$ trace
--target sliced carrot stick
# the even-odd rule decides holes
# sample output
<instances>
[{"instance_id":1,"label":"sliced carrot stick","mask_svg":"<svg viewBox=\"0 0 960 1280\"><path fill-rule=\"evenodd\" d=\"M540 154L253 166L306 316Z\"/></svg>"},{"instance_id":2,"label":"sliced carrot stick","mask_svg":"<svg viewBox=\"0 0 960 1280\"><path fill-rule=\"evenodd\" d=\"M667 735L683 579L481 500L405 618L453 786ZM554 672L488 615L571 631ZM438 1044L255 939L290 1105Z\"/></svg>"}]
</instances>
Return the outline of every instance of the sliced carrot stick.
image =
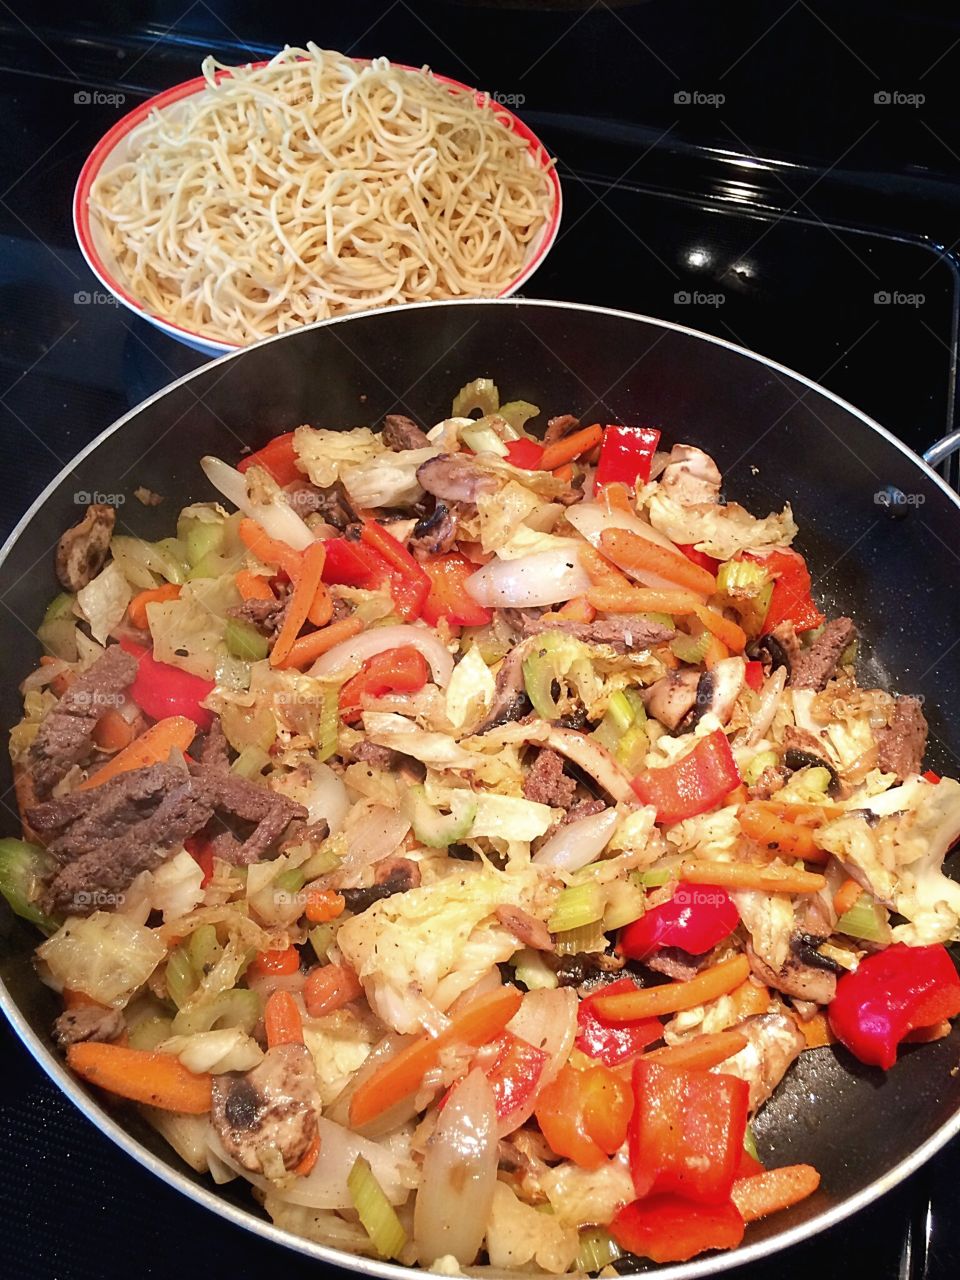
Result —
<instances>
[{"instance_id":1,"label":"sliced carrot stick","mask_svg":"<svg viewBox=\"0 0 960 1280\"><path fill-rule=\"evenodd\" d=\"M61 697L69 686L70 680L72 676L72 672L63 672L54 677L50 682L48 687L57 697ZM47 655L43 655L40 659L40 665L51 665L59 660Z\"/></svg>"},{"instance_id":2,"label":"sliced carrot stick","mask_svg":"<svg viewBox=\"0 0 960 1280\"><path fill-rule=\"evenodd\" d=\"M284 661L278 665L284 668L295 668L301 670L309 666L330 649L343 641L351 638L363 629L362 621L355 615L351 615L294 641Z\"/></svg>"},{"instance_id":3,"label":"sliced carrot stick","mask_svg":"<svg viewBox=\"0 0 960 1280\"><path fill-rule=\"evenodd\" d=\"M267 579L261 575L255 574L248 570L239 570L235 576L235 584L243 600L260 599L269 600L274 598L274 594Z\"/></svg>"},{"instance_id":4,"label":"sliced carrot stick","mask_svg":"<svg viewBox=\"0 0 960 1280\"><path fill-rule=\"evenodd\" d=\"M603 485L602 494L602 500L609 511L617 510L635 516L636 512L630 498L630 492L626 484L619 482L614 482Z\"/></svg>"},{"instance_id":5,"label":"sliced carrot stick","mask_svg":"<svg viewBox=\"0 0 960 1280\"><path fill-rule=\"evenodd\" d=\"M540 470L554 471L600 444L603 437L603 428L595 424L575 432L551 443L545 448L540 461Z\"/></svg>"},{"instance_id":6,"label":"sliced carrot stick","mask_svg":"<svg viewBox=\"0 0 960 1280\"><path fill-rule=\"evenodd\" d=\"M304 988L304 999L308 1014L312 1017L321 1017L338 1009L358 998L363 993L363 988L353 969L346 965L327 964L318 966L308 974Z\"/></svg>"},{"instance_id":7,"label":"sliced carrot stick","mask_svg":"<svg viewBox=\"0 0 960 1280\"><path fill-rule=\"evenodd\" d=\"M766 847L806 860L825 862L828 855L815 844L813 831L810 827L788 820L767 808L748 802L739 812L739 821L743 835Z\"/></svg>"},{"instance_id":8,"label":"sliced carrot stick","mask_svg":"<svg viewBox=\"0 0 960 1280\"><path fill-rule=\"evenodd\" d=\"M785 800L778 800L774 797L766 800L755 800L750 802L753 808L774 814L791 822L804 826L815 827L841 816L845 811L841 806L825 801L821 803L792 802Z\"/></svg>"},{"instance_id":9,"label":"sliced carrot stick","mask_svg":"<svg viewBox=\"0 0 960 1280\"><path fill-rule=\"evenodd\" d=\"M333 601L325 584L321 581L314 598L308 610L308 620L316 627L323 627L331 621L333 610Z\"/></svg>"},{"instance_id":10,"label":"sliced carrot stick","mask_svg":"<svg viewBox=\"0 0 960 1280\"><path fill-rule=\"evenodd\" d=\"M264 1023L268 1048L286 1044L303 1044L303 1027L299 1008L292 994L288 991L277 989L272 992L267 999L264 1009Z\"/></svg>"},{"instance_id":11,"label":"sliced carrot stick","mask_svg":"<svg viewBox=\"0 0 960 1280\"><path fill-rule=\"evenodd\" d=\"M812 1049L826 1046L835 1042L836 1038L831 1031L827 1017L823 1012L818 1012L806 1022L797 1018L797 1024L806 1041L805 1049Z\"/></svg>"},{"instance_id":12,"label":"sliced carrot stick","mask_svg":"<svg viewBox=\"0 0 960 1280\"><path fill-rule=\"evenodd\" d=\"M706 606L700 606L695 611L697 617L707 630L733 652L740 653L744 650L747 640L746 632L736 623L726 618L719 612Z\"/></svg>"},{"instance_id":13,"label":"sliced carrot stick","mask_svg":"<svg viewBox=\"0 0 960 1280\"><path fill-rule=\"evenodd\" d=\"M683 882L791 894L805 894L819 892L826 884L825 877L819 874L788 868L783 869L746 863L727 863L693 859L680 864L679 877Z\"/></svg>"},{"instance_id":14,"label":"sliced carrot stick","mask_svg":"<svg viewBox=\"0 0 960 1280\"><path fill-rule=\"evenodd\" d=\"M203 1114L211 1109L212 1075L192 1073L174 1055L161 1052L137 1050L109 1043L87 1041L71 1045L67 1051L68 1065L87 1082L128 1099L166 1110L189 1114Z\"/></svg>"},{"instance_id":15,"label":"sliced carrot stick","mask_svg":"<svg viewBox=\"0 0 960 1280\"><path fill-rule=\"evenodd\" d=\"M301 1177L305 1177L312 1171L316 1164L320 1153L321 1144L319 1134L316 1134L314 1138L305 1154L299 1163L294 1167L293 1172L295 1176Z\"/></svg>"},{"instance_id":16,"label":"sliced carrot stick","mask_svg":"<svg viewBox=\"0 0 960 1280\"><path fill-rule=\"evenodd\" d=\"M437 1036L423 1036L401 1049L361 1083L355 1092L350 1104L350 1122L355 1127L362 1126L382 1113L395 1103L416 1091L427 1071L436 1066L444 1049L452 1044L463 1043L474 1046L484 1045L498 1036L519 1008L523 994L515 986L505 986L472 1002Z\"/></svg>"},{"instance_id":17,"label":"sliced carrot stick","mask_svg":"<svg viewBox=\"0 0 960 1280\"><path fill-rule=\"evenodd\" d=\"M843 915L855 905L863 890L861 885L852 878L847 878L836 892L833 899L834 908L838 916Z\"/></svg>"},{"instance_id":18,"label":"sliced carrot stick","mask_svg":"<svg viewBox=\"0 0 960 1280\"><path fill-rule=\"evenodd\" d=\"M239 535L244 544L257 558L265 563L278 566L292 579L298 575L302 558L301 554L289 545L269 536L263 528L255 521L245 517L240 521Z\"/></svg>"},{"instance_id":19,"label":"sliced carrot stick","mask_svg":"<svg viewBox=\"0 0 960 1280\"><path fill-rule=\"evenodd\" d=\"M601 551L626 573L646 571L702 596L713 594L717 589L715 576L677 551L671 551L629 529L604 529L601 535Z\"/></svg>"},{"instance_id":20,"label":"sliced carrot stick","mask_svg":"<svg viewBox=\"0 0 960 1280\"><path fill-rule=\"evenodd\" d=\"M949 1035L952 1029L952 1024L946 1019L932 1025L913 1029L904 1037L905 1041L912 1043L929 1043L944 1038Z\"/></svg>"},{"instance_id":21,"label":"sliced carrot stick","mask_svg":"<svg viewBox=\"0 0 960 1280\"><path fill-rule=\"evenodd\" d=\"M135 736L134 725L115 709L111 707L101 716L94 728L93 741L100 750L111 753L117 752L130 745Z\"/></svg>"},{"instance_id":22,"label":"sliced carrot stick","mask_svg":"<svg viewBox=\"0 0 960 1280\"><path fill-rule=\"evenodd\" d=\"M694 1037L685 1043L658 1049L643 1055L644 1059L675 1067L693 1070L706 1070L720 1064L741 1051L747 1044L747 1038L734 1028L723 1032L702 1034Z\"/></svg>"},{"instance_id":23,"label":"sliced carrot stick","mask_svg":"<svg viewBox=\"0 0 960 1280\"><path fill-rule=\"evenodd\" d=\"M563 620L584 623L589 623L595 620L596 612L584 595L572 599L557 610L543 614L541 618L550 621Z\"/></svg>"},{"instance_id":24,"label":"sliced carrot stick","mask_svg":"<svg viewBox=\"0 0 960 1280\"><path fill-rule=\"evenodd\" d=\"M148 603L169 601L178 598L181 592L181 588L178 584L168 583L158 587L142 591L132 598L128 606L127 615L130 622L140 630L147 630L149 625L146 610Z\"/></svg>"},{"instance_id":25,"label":"sliced carrot stick","mask_svg":"<svg viewBox=\"0 0 960 1280\"><path fill-rule=\"evenodd\" d=\"M730 994L734 1006L737 1022L752 1015L765 1013L770 1005L771 997L769 989L764 985L758 983L749 977L742 985Z\"/></svg>"},{"instance_id":26,"label":"sliced carrot stick","mask_svg":"<svg viewBox=\"0 0 960 1280\"><path fill-rule=\"evenodd\" d=\"M288 656L291 648L307 618L310 609L320 587L325 555L323 544L318 541L311 544L303 553L301 569L296 575L294 588L290 596L283 623L270 654L270 666L280 666Z\"/></svg>"},{"instance_id":27,"label":"sliced carrot stick","mask_svg":"<svg viewBox=\"0 0 960 1280\"><path fill-rule=\"evenodd\" d=\"M337 918L342 914L345 908L345 898L334 889L316 889L308 892L305 914L310 923L324 923Z\"/></svg>"},{"instance_id":28,"label":"sliced carrot stick","mask_svg":"<svg viewBox=\"0 0 960 1280\"><path fill-rule=\"evenodd\" d=\"M167 760L171 750L186 752L197 733L197 726L192 720L182 716L172 716L157 722L117 754L106 764L78 786L77 790L87 790L98 786L119 774Z\"/></svg>"},{"instance_id":29,"label":"sliced carrot stick","mask_svg":"<svg viewBox=\"0 0 960 1280\"><path fill-rule=\"evenodd\" d=\"M65 987L61 994L65 1009L70 1010L87 1007L106 1008L103 1004L79 989L73 989Z\"/></svg>"},{"instance_id":30,"label":"sliced carrot stick","mask_svg":"<svg viewBox=\"0 0 960 1280\"><path fill-rule=\"evenodd\" d=\"M809 1197L817 1190L820 1184L820 1173L810 1165L799 1164L766 1171L734 1182L731 1197L745 1222L751 1222L790 1207Z\"/></svg>"},{"instance_id":31,"label":"sliced carrot stick","mask_svg":"<svg viewBox=\"0 0 960 1280\"><path fill-rule=\"evenodd\" d=\"M573 478L573 467L570 462L565 465L555 469L552 473L555 478L569 484Z\"/></svg>"},{"instance_id":32,"label":"sliced carrot stick","mask_svg":"<svg viewBox=\"0 0 960 1280\"><path fill-rule=\"evenodd\" d=\"M587 599L598 612L615 613L660 612L675 616L692 615L701 602L697 597L686 591L634 587L615 582L609 583L596 583L587 590Z\"/></svg>"},{"instance_id":33,"label":"sliced carrot stick","mask_svg":"<svg viewBox=\"0 0 960 1280\"><path fill-rule=\"evenodd\" d=\"M690 981L669 983L661 986L594 998L592 1003L597 1015L614 1023L626 1023L649 1017L670 1014L692 1008L729 993L741 985L749 975L749 963L746 956L738 955L704 970Z\"/></svg>"}]
</instances>

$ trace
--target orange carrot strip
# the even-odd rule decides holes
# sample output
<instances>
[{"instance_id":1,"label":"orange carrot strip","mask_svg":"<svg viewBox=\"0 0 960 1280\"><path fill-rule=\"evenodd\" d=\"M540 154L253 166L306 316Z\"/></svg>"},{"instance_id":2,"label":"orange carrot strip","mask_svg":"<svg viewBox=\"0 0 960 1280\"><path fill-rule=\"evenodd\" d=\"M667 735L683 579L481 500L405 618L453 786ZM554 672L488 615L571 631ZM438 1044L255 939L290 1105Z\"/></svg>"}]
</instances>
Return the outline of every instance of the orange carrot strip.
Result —
<instances>
[{"instance_id":1,"label":"orange carrot strip","mask_svg":"<svg viewBox=\"0 0 960 1280\"><path fill-rule=\"evenodd\" d=\"M288 544L273 538L255 521L245 517L240 521L239 535L244 544L257 558L265 563L278 566L292 579L296 578L300 570L302 555Z\"/></svg>"},{"instance_id":2,"label":"orange carrot strip","mask_svg":"<svg viewBox=\"0 0 960 1280\"><path fill-rule=\"evenodd\" d=\"M73 989L65 987L61 993L65 1009L70 1010L87 1007L106 1008L103 1004L79 989Z\"/></svg>"},{"instance_id":3,"label":"orange carrot strip","mask_svg":"<svg viewBox=\"0 0 960 1280\"><path fill-rule=\"evenodd\" d=\"M552 473L555 478L569 484L573 478L573 467L571 463L568 463L555 469Z\"/></svg>"},{"instance_id":4,"label":"orange carrot strip","mask_svg":"<svg viewBox=\"0 0 960 1280\"><path fill-rule=\"evenodd\" d=\"M308 620L316 627L323 627L331 621L333 610L333 601L325 584L321 582L308 611Z\"/></svg>"},{"instance_id":5,"label":"orange carrot strip","mask_svg":"<svg viewBox=\"0 0 960 1280\"><path fill-rule=\"evenodd\" d=\"M742 1218L748 1223L790 1207L809 1197L817 1190L820 1184L820 1173L810 1165L798 1164L766 1171L734 1182L731 1197Z\"/></svg>"},{"instance_id":6,"label":"orange carrot strip","mask_svg":"<svg viewBox=\"0 0 960 1280\"><path fill-rule=\"evenodd\" d=\"M167 760L171 750L186 752L197 733L197 726L192 720L182 716L172 716L159 721L149 728L95 773L81 783L76 789L87 790L98 786L119 774Z\"/></svg>"},{"instance_id":7,"label":"orange carrot strip","mask_svg":"<svg viewBox=\"0 0 960 1280\"><path fill-rule=\"evenodd\" d=\"M826 884L825 877L819 874L790 868L782 869L745 863L725 863L694 859L681 863L679 877L683 882L792 894L818 893Z\"/></svg>"},{"instance_id":8,"label":"orange carrot strip","mask_svg":"<svg viewBox=\"0 0 960 1280\"><path fill-rule=\"evenodd\" d=\"M61 697L65 692L69 685L73 673L68 671L61 673L53 678L49 683L48 687L57 697ZM60 660L44 654L40 659L40 666L52 665Z\"/></svg>"},{"instance_id":9,"label":"orange carrot strip","mask_svg":"<svg viewBox=\"0 0 960 1280\"><path fill-rule=\"evenodd\" d=\"M736 623L726 618L718 611L705 606L700 606L695 611L697 617L707 630L733 652L740 653L744 650L747 639L746 632Z\"/></svg>"},{"instance_id":10,"label":"orange carrot strip","mask_svg":"<svg viewBox=\"0 0 960 1280\"><path fill-rule=\"evenodd\" d=\"M299 638L294 641L284 661L279 665L283 668L296 668L301 670L309 666L327 651L343 641L351 638L363 629L362 621L355 615L331 623L322 629Z\"/></svg>"},{"instance_id":11,"label":"orange carrot strip","mask_svg":"<svg viewBox=\"0 0 960 1280\"><path fill-rule=\"evenodd\" d=\"M321 1145L319 1133L314 1138L305 1154L292 1171L296 1177L305 1177L312 1171L316 1164L320 1153Z\"/></svg>"},{"instance_id":12,"label":"orange carrot strip","mask_svg":"<svg viewBox=\"0 0 960 1280\"><path fill-rule=\"evenodd\" d=\"M643 1055L644 1060L652 1060L664 1065L691 1070L707 1070L729 1059L746 1047L747 1039L742 1033L734 1029L720 1032L697 1035L685 1043L661 1048Z\"/></svg>"},{"instance_id":13,"label":"orange carrot strip","mask_svg":"<svg viewBox=\"0 0 960 1280\"><path fill-rule=\"evenodd\" d=\"M325 555L323 544L319 541L311 544L303 553L302 566L295 579L294 588L290 596L283 623L270 655L270 666L279 666L288 656L291 648L307 618L308 613L320 587Z\"/></svg>"},{"instance_id":14,"label":"orange carrot strip","mask_svg":"<svg viewBox=\"0 0 960 1280\"><path fill-rule=\"evenodd\" d=\"M190 1072L174 1055L161 1052L137 1050L109 1043L87 1041L71 1045L67 1051L68 1065L87 1082L128 1099L166 1110L189 1114L204 1114L211 1109L212 1079L210 1074Z\"/></svg>"},{"instance_id":15,"label":"orange carrot strip","mask_svg":"<svg viewBox=\"0 0 960 1280\"><path fill-rule=\"evenodd\" d=\"M274 594L267 579L261 575L255 574L248 570L239 570L235 576L235 584L241 597L245 601L256 599L269 600L274 598Z\"/></svg>"},{"instance_id":16,"label":"orange carrot strip","mask_svg":"<svg viewBox=\"0 0 960 1280\"><path fill-rule=\"evenodd\" d=\"M952 1024L946 1019L930 1026L913 1029L904 1037L905 1041L912 1043L927 1043L941 1039L949 1035L952 1029Z\"/></svg>"},{"instance_id":17,"label":"orange carrot strip","mask_svg":"<svg viewBox=\"0 0 960 1280\"><path fill-rule=\"evenodd\" d=\"M540 470L554 471L600 444L603 437L603 428L595 424L575 432L551 443L545 448L540 461Z\"/></svg>"},{"instance_id":18,"label":"orange carrot strip","mask_svg":"<svg viewBox=\"0 0 960 1280\"><path fill-rule=\"evenodd\" d=\"M342 914L345 908L345 900L342 895L335 890L329 889L316 889L308 891L305 914L310 923L324 923L337 918Z\"/></svg>"},{"instance_id":19,"label":"orange carrot strip","mask_svg":"<svg viewBox=\"0 0 960 1280\"><path fill-rule=\"evenodd\" d=\"M102 715L95 725L92 737L95 744L100 750L111 753L117 752L130 745L135 735L134 725L115 709L111 708Z\"/></svg>"},{"instance_id":20,"label":"orange carrot strip","mask_svg":"<svg viewBox=\"0 0 960 1280\"><path fill-rule=\"evenodd\" d=\"M713 594L717 590L716 577L678 551L671 551L629 529L604 529L601 535L601 551L626 572L649 572L702 596Z\"/></svg>"},{"instance_id":21,"label":"orange carrot strip","mask_svg":"<svg viewBox=\"0 0 960 1280\"><path fill-rule=\"evenodd\" d=\"M304 1044L301 1014L295 1000L289 991L278 989L270 993L264 1008L264 1022L268 1049L287 1044Z\"/></svg>"},{"instance_id":22,"label":"orange carrot strip","mask_svg":"<svg viewBox=\"0 0 960 1280\"><path fill-rule=\"evenodd\" d=\"M827 802L821 803L792 802L773 798L765 800L755 800L750 802L752 807L775 815L802 826L816 827L842 815L844 811L841 806Z\"/></svg>"},{"instance_id":23,"label":"orange carrot strip","mask_svg":"<svg viewBox=\"0 0 960 1280\"><path fill-rule=\"evenodd\" d=\"M178 598L181 592L181 588L178 584L168 583L158 587L142 591L133 597L128 606L127 613L130 623L141 630L147 630L149 625L146 610L148 603L169 601Z\"/></svg>"},{"instance_id":24,"label":"orange carrot strip","mask_svg":"<svg viewBox=\"0 0 960 1280\"><path fill-rule=\"evenodd\" d=\"M826 1046L835 1042L836 1038L831 1031L827 1017L823 1012L818 1011L813 1017L805 1021L797 1019L797 1024L806 1041L805 1049L812 1049Z\"/></svg>"},{"instance_id":25,"label":"orange carrot strip","mask_svg":"<svg viewBox=\"0 0 960 1280\"><path fill-rule=\"evenodd\" d=\"M742 833L759 844L805 860L824 862L828 855L815 844L812 828L789 820L768 809L751 802L739 810L739 820Z\"/></svg>"},{"instance_id":26,"label":"orange carrot strip","mask_svg":"<svg viewBox=\"0 0 960 1280\"><path fill-rule=\"evenodd\" d=\"M771 996L768 988L748 978L742 985L730 994L734 1006L737 1022L749 1016L766 1013L771 1001Z\"/></svg>"},{"instance_id":27,"label":"orange carrot strip","mask_svg":"<svg viewBox=\"0 0 960 1280\"><path fill-rule=\"evenodd\" d=\"M353 969L346 965L327 964L318 966L308 974L304 988L304 1000L309 1016L318 1018L335 1011L360 996L363 992L363 988Z\"/></svg>"},{"instance_id":28,"label":"orange carrot strip","mask_svg":"<svg viewBox=\"0 0 960 1280\"><path fill-rule=\"evenodd\" d=\"M350 1120L353 1127L360 1127L380 1115L393 1104L415 1092L420 1085L426 1072L437 1065L444 1049L452 1044L461 1043L477 1046L487 1043L500 1034L519 1008L523 996L517 987L505 986L471 1003L437 1036L425 1035L401 1049L361 1083L354 1094L350 1106Z\"/></svg>"},{"instance_id":29,"label":"orange carrot strip","mask_svg":"<svg viewBox=\"0 0 960 1280\"><path fill-rule=\"evenodd\" d=\"M676 616L694 613L699 600L688 592L626 586L617 583L592 585L587 592L587 599L599 612L612 613L661 612Z\"/></svg>"},{"instance_id":30,"label":"orange carrot strip","mask_svg":"<svg viewBox=\"0 0 960 1280\"><path fill-rule=\"evenodd\" d=\"M843 915L855 905L863 890L861 885L852 878L847 878L834 895L834 908L838 916Z\"/></svg>"},{"instance_id":31,"label":"orange carrot strip","mask_svg":"<svg viewBox=\"0 0 960 1280\"><path fill-rule=\"evenodd\" d=\"M594 998L592 1002L596 1013L602 1018L617 1023L628 1023L644 1018L670 1014L693 1008L731 992L741 985L749 975L750 967L746 956L738 955L704 970L690 981L669 983L661 986Z\"/></svg>"},{"instance_id":32,"label":"orange carrot strip","mask_svg":"<svg viewBox=\"0 0 960 1280\"><path fill-rule=\"evenodd\" d=\"M602 500L609 511L617 510L635 516L636 512L630 497L630 491L624 483L614 482L603 486L602 493Z\"/></svg>"}]
</instances>

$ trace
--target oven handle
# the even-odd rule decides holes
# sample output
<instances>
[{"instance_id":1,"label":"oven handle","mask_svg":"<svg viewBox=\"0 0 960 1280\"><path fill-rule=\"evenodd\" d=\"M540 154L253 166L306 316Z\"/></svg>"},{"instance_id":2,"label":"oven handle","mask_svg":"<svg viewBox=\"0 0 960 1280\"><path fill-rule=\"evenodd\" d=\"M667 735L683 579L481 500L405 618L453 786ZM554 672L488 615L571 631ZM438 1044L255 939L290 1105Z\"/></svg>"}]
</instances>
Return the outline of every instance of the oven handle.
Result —
<instances>
[{"instance_id":1,"label":"oven handle","mask_svg":"<svg viewBox=\"0 0 960 1280\"><path fill-rule=\"evenodd\" d=\"M960 427L937 441L922 454L923 459L931 468L935 468L945 461L960 449Z\"/></svg>"}]
</instances>

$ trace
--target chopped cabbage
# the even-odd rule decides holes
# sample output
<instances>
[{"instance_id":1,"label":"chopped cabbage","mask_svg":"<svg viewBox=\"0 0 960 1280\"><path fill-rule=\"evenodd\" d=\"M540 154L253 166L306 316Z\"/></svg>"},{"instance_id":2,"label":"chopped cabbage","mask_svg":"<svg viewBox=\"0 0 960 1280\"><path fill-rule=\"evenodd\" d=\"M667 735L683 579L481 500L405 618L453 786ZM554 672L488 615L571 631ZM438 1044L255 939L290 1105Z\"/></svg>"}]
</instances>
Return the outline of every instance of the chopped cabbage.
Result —
<instances>
[{"instance_id":1,"label":"chopped cabbage","mask_svg":"<svg viewBox=\"0 0 960 1280\"><path fill-rule=\"evenodd\" d=\"M322 488L330 487L341 476L341 469L368 461L386 451L378 435L363 426L347 431L330 430L301 426L294 432L294 450L298 458L297 466L308 475L312 483Z\"/></svg>"},{"instance_id":2,"label":"chopped cabbage","mask_svg":"<svg viewBox=\"0 0 960 1280\"><path fill-rule=\"evenodd\" d=\"M362 508L397 507L414 504L423 494L416 475L418 467L438 454L433 446L416 450L386 451L355 465L343 465L340 470L340 477L352 501Z\"/></svg>"},{"instance_id":3,"label":"chopped cabbage","mask_svg":"<svg viewBox=\"0 0 960 1280\"><path fill-rule=\"evenodd\" d=\"M487 1225L486 1246L490 1264L495 1270L514 1270L524 1267L533 1260L547 1273L558 1275L568 1270L577 1254L579 1239L577 1230L553 1214L544 1213L520 1200L504 1182L497 1181Z\"/></svg>"},{"instance_id":4,"label":"chopped cabbage","mask_svg":"<svg viewBox=\"0 0 960 1280\"><path fill-rule=\"evenodd\" d=\"M477 501L481 545L485 553L496 550L507 542L526 518L534 513L541 504L537 495L524 485L511 479L499 491L492 494L481 494Z\"/></svg>"},{"instance_id":5,"label":"chopped cabbage","mask_svg":"<svg viewBox=\"0 0 960 1280\"><path fill-rule=\"evenodd\" d=\"M178 598L169 601L153 602L147 605L147 615L153 640L153 655L157 661L167 663L207 679L217 678L226 657L224 634L227 609L242 603L231 576L220 579L200 579L184 584Z\"/></svg>"},{"instance_id":6,"label":"chopped cabbage","mask_svg":"<svg viewBox=\"0 0 960 1280\"><path fill-rule=\"evenodd\" d=\"M549 806L519 797L499 795L487 792L474 793L460 790L451 792L451 810L460 817L470 806L476 805L476 813L467 838L473 839L484 837L528 842L544 834L553 821L553 812Z\"/></svg>"},{"instance_id":7,"label":"chopped cabbage","mask_svg":"<svg viewBox=\"0 0 960 1280\"><path fill-rule=\"evenodd\" d=\"M353 1075L363 1064L380 1035L370 1018L364 1019L351 1009L343 1009L322 1018L304 1020L304 1041L314 1060L318 1090L323 1107L329 1105L342 1091Z\"/></svg>"},{"instance_id":8,"label":"chopped cabbage","mask_svg":"<svg viewBox=\"0 0 960 1280\"><path fill-rule=\"evenodd\" d=\"M699 551L721 560L727 560L744 550L790 545L798 532L789 503L780 514L772 513L759 520L737 504L720 505L708 504L684 506L659 489L649 498L648 509L650 523L674 542L680 544L693 544Z\"/></svg>"},{"instance_id":9,"label":"chopped cabbage","mask_svg":"<svg viewBox=\"0 0 960 1280\"><path fill-rule=\"evenodd\" d=\"M226 1028L170 1037L157 1046L159 1051L175 1055L188 1070L197 1073L221 1074L234 1071L245 1072L257 1066L264 1059L264 1053L257 1043L240 1028Z\"/></svg>"},{"instance_id":10,"label":"chopped cabbage","mask_svg":"<svg viewBox=\"0 0 960 1280\"><path fill-rule=\"evenodd\" d=\"M540 1173L540 1183L557 1218L563 1223L575 1226L609 1223L621 1207L635 1199L632 1177L625 1159L619 1155L597 1168L588 1170L569 1162L564 1162Z\"/></svg>"},{"instance_id":11,"label":"chopped cabbage","mask_svg":"<svg viewBox=\"0 0 960 1280\"><path fill-rule=\"evenodd\" d=\"M182 849L151 874L152 880L148 890L150 904L153 909L162 912L165 923L186 914L203 900L203 872L197 862L186 850Z\"/></svg>"},{"instance_id":12,"label":"chopped cabbage","mask_svg":"<svg viewBox=\"0 0 960 1280\"><path fill-rule=\"evenodd\" d=\"M500 559L510 560L533 554L550 551L575 551L580 543L576 539L558 536L554 534L533 529L525 524L520 524L513 532L509 539L496 548L496 554Z\"/></svg>"},{"instance_id":13,"label":"chopped cabbage","mask_svg":"<svg viewBox=\"0 0 960 1280\"><path fill-rule=\"evenodd\" d=\"M97 911L87 917L68 919L59 930L38 948L38 954L59 987L67 986L83 992L101 1004L121 1009L146 981L167 952L156 932L137 924L126 916L108 911Z\"/></svg>"},{"instance_id":14,"label":"chopped cabbage","mask_svg":"<svg viewBox=\"0 0 960 1280\"><path fill-rule=\"evenodd\" d=\"M756 954L773 969L779 971L787 958L795 922L793 902L789 896L752 890L739 890L729 892L750 935Z\"/></svg>"},{"instance_id":15,"label":"chopped cabbage","mask_svg":"<svg viewBox=\"0 0 960 1280\"><path fill-rule=\"evenodd\" d=\"M132 588L117 564L111 561L102 571L77 593L76 602L81 615L88 623L93 637L103 645L122 621L133 594Z\"/></svg>"},{"instance_id":16,"label":"chopped cabbage","mask_svg":"<svg viewBox=\"0 0 960 1280\"><path fill-rule=\"evenodd\" d=\"M456 665L446 690L446 714L451 724L459 731L469 731L476 727L492 702L495 690L495 681L492 673L482 657L478 646L472 646Z\"/></svg>"},{"instance_id":17,"label":"chopped cabbage","mask_svg":"<svg viewBox=\"0 0 960 1280\"><path fill-rule=\"evenodd\" d=\"M422 730L411 720L398 714L366 711L362 717L368 740L376 744L388 747L409 755L436 769L470 769L476 762L476 757L461 746L446 734Z\"/></svg>"},{"instance_id":18,"label":"chopped cabbage","mask_svg":"<svg viewBox=\"0 0 960 1280\"><path fill-rule=\"evenodd\" d=\"M713 812L683 820L669 829L666 840L680 852L718 861L731 860L740 836L740 829L737 817L737 806L730 806Z\"/></svg>"}]
</instances>

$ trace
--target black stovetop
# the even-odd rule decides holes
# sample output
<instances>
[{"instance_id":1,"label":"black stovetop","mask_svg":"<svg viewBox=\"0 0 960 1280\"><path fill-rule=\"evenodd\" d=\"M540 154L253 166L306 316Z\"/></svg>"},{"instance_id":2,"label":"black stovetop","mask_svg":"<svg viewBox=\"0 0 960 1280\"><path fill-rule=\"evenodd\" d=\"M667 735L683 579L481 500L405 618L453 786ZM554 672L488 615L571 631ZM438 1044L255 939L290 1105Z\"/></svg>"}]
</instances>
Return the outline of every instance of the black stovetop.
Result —
<instances>
[{"instance_id":1,"label":"black stovetop","mask_svg":"<svg viewBox=\"0 0 960 1280\"><path fill-rule=\"evenodd\" d=\"M958 265L950 249L960 226L960 160L950 149L956 100L941 93L960 33L912 10L847 5L828 19L802 0L773 12L750 4L708 29L695 7L567 2L548 6L513 0L350 5L305 29L299 10L199 0L184 11L155 2L132 26L121 5L45 6L44 27L0 2L0 434L7 454L0 520L5 535L41 487L90 439L126 410L203 360L106 300L75 248L70 219L71 191L86 153L124 108L94 94L122 94L129 107L145 94L193 75L204 51L235 61L305 38L365 55L384 52L526 100L519 109L558 158L566 209L557 245L525 292L649 313L713 333L782 361L862 407L918 450L955 427ZM275 1267L294 1277L317 1268L202 1212L118 1153L46 1080L3 1025L0 1031L5 1088L0 1094L0 1213L5 1259L0 1271L27 1277L122 1277L180 1272L187 1249L191 1274L220 1277ZM950 1149L871 1210L775 1261L741 1269L743 1280L799 1280L848 1268L879 1280L945 1280L960 1273L960 1152ZM873 101L875 93L918 93L923 87L929 110ZM725 94L715 107L682 100L697 94Z\"/></svg>"}]
</instances>

